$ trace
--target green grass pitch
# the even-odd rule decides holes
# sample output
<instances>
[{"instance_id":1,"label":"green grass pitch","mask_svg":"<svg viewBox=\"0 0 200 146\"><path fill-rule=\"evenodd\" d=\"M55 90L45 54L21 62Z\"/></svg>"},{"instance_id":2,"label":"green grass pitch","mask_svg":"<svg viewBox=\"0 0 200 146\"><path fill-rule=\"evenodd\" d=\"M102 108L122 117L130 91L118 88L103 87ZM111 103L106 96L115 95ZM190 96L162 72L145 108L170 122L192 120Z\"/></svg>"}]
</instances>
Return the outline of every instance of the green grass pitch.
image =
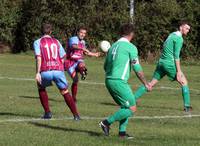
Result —
<instances>
[{"instance_id":1,"label":"green grass pitch","mask_svg":"<svg viewBox=\"0 0 200 146\"><path fill-rule=\"evenodd\" d=\"M86 62L88 69L88 75L87 79L79 84L78 99L77 105L82 117L86 118L77 123L71 119L71 114L62 97L55 86L49 87L48 92L50 105L53 115L54 120L38 120L43 113L38 96L36 85L34 80L35 74L35 64L33 55L19 54L20 55L0 54L0 146L70 146L158 146L200 146L200 70L199 66L181 66L188 79L191 90L191 102L194 110L191 115L197 115L196 117L184 118L183 103L181 93L178 83L169 81L166 77L160 82L152 92L144 95L133 118L131 118L126 132L135 137L133 140L123 140L118 138L118 123L111 125L110 137L105 137L98 125L101 118L106 117L116 111L119 108L114 103L103 84L104 83L103 58L86 58ZM150 64L142 63L147 79L150 80L156 64ZM134 92L140 84L133 72L130 82ZM71 84L71 79L67 77Z\"/></svg>"}]
</instances>

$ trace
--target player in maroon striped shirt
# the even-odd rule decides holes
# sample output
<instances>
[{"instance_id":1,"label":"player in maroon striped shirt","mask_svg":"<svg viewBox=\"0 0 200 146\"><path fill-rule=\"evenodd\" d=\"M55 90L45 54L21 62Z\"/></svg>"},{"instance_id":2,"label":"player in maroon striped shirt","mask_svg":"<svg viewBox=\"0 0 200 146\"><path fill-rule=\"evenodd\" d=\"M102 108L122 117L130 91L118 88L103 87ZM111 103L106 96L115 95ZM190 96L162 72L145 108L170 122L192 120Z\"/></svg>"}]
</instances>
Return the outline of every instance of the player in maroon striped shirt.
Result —
<instances>
[{"instance_id":1,"label":"player in maroon striped shirt","mask_svg":"<svg viewBox=\"0 0 200 146\"><path fill-rule=\"evenodd\" d=\"M67 43L67 59L65 62L65 69L71 77L73 80L72 87L71 85L72 96L75 102L76 102L76 98L78 85L78 73L82 74L81 75L81 79L83 80L86 78L87 72L86 66L84 62L84 54L90 56L99 57L100 55L100 53L99 52L95 53L91 52L87 49L86 48L86 44L84 39L87 33L87 28L85 27L80 27L77 33L77 36L70 37Z\"/></svg>"}]
</instances>

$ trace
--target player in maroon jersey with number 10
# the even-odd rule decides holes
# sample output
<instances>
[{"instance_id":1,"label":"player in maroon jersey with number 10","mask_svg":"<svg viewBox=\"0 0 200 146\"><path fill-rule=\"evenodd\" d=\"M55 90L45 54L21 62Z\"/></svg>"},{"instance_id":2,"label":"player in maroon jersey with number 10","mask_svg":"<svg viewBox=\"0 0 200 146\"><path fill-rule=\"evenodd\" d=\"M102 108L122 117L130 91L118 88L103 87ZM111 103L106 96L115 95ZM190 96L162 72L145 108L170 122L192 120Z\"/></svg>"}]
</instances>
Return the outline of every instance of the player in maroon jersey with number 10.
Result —
<instances>
[{"instance_id":1,"label":"player in maroon jersey with number 10","mask_svg":"<svg viewBox=\"0 0 200 146\"><path fill-rule=\"evenodd\" d=\"M43 36L34 42L34 48L36 60L36 76L35 78L37 82L38 89L40 100L45 112L43 118L46 119L50 119L52 116L52 114L49 107L48 100L48 96L46 91L46 87L51 86L53 81L56 85L60 91L64 98L66 103L70 109L73 114L74 118L74 120L80 120L79 114L77 110L76 105L73 99L68 90L68 85L64 72L64 65L63 65L66 54L62 46L58 40L50 36L52 32L52 28L51 24L47 23L46 23L42 25L42 30Z\"/></svg>"}]
</instances>

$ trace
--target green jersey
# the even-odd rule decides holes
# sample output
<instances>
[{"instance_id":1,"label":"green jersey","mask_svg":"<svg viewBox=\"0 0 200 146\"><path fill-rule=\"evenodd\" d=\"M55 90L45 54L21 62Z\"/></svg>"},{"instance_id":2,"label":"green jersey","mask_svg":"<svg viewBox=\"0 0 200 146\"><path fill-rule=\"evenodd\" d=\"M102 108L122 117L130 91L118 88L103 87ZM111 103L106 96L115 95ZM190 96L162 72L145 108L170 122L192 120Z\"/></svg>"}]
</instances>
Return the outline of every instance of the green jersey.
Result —
<instances>
[{"instance_id":1,"label":"green jersey","mask_svg":"<svg viewBox=\"0 0 200 146\"><path fill-rule=\"evenodd\" d=\"M163 51L161 56L161 60L163 60L169 62L174 62L175 60L179 60L180 54L181 49L183 44L183 39L182 34L178 31L176 32L174 32L170 34L164 43L163 47Z\"/></svg>"},{"instance_id":2,"label":"green jersey","mask_svg":"<svg viewBox=\"0 0 200 146\"><path fill-rule=\"evenodd\" d=\"M105 61L104 68L104 69L106 73L106 78L109 79L119 79L124 81L127 82L130 76L131 69L133 66L133 70L137 72L142 70L141 66L139 65L138 56L138 51L136 47L136 46L131 43L125 38L122 38L115 42L109 50Z\"/></svg>"}]
</instances>

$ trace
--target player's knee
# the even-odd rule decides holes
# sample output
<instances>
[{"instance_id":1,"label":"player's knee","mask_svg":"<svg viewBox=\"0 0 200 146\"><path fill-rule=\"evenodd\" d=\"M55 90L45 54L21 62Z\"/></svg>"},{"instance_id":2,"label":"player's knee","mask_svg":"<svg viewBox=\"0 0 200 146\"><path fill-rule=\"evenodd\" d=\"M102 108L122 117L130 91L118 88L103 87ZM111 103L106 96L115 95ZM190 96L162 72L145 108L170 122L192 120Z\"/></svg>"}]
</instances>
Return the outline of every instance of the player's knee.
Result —
<instances>
[{"instance_id":1,"label":"player's knee","mask_svg":"<svg viewBox=\"0 0 200 146\"><path fill-rule=\"evenodd\" d=\"M150 83L149 83L152 88L158 83L158 80L156 79L152 79Z\"/></svg>"},{"instance_id":2,"label":"player's knee","mask_svg":"<svg viewBox=\"0 0 200 146\"><path fill-rule=\"evenodd\" d=\"M78 64L78 67L82 68L80 67L85 67L85 63L81 62Z\"/></svg>"},{"instance_id":3,"label":"player's knee","mask_svg":"<svg viewBox=\"0 0 200 146\"><path fill-rule=\"evenodd\" d=\"M75 76L73 79L73 83L76 84L78 83L78 76Z\"/></svg>"},{"instance_id":4,"label":"player's knee","mask_svg":"<svg viewBox=\"0 0 200 146\"><path fill-rule=\"evenodd\" d=\"M69 92L68 89L61 89L60 92L62 95L67 94Z\"/></svg>"},{"instance_id":5,"label":"player's knee","mask_svg":"<svg viewBox=\"0 0 200 146\"><path fill-rule=\"evenodd\" d=\"M178 81L181 86L185 86L189 84L188 83L186 79L187 78L185 78L181 79L180 81Z\"/></svg>"},{"instance_id":6,"label":"player's knee","mask_svg":"<svg viewBox=\"0 0 200 146\"><path fill-rule=\"evenodd\" d=\"M88 71L87 70L84 63L82 62L81 61L78 65L78 69L80 73L84 71Z\"/></svg>"},{"instance_id":7,"label":"player's knee","mask_svg":"<svg viewBox=\"0 0 200 146\"><path fill-rule=\"evenodd\" d=\"M189 85L188 84L187 80L185 80L180 84L183 86Z\"/></svg>"},{"instance_id":8,"label":"player's knee","mask_svg":"<svg viewBox=\"0 0 200 146\"><path fill-rule=\"evenodd\" d=\"M38 87L38 91L41 92L47 91L46 90L46 89L41 87Z\"/></svg>"},{"instance_id":9,"label":"player's knee","mask_svg":"<svg viewBox=\"0 0 200 146\"><path fill-rule=\"evenodd\" d=\"M136 109L136 105L134 106L129 107L129 108L132 112L136 112L137 108Z\"/></svg>"},{"instance_id":10,"label":"player's knee","mask_svg":"<svg viewBox=\"0 0 200 146\"><path fill-rule=\"evenodd\" d=\"M37 84L38 90L41 91L45 91L46 89L39 84Z\"/></svg>"}]
</instances>

